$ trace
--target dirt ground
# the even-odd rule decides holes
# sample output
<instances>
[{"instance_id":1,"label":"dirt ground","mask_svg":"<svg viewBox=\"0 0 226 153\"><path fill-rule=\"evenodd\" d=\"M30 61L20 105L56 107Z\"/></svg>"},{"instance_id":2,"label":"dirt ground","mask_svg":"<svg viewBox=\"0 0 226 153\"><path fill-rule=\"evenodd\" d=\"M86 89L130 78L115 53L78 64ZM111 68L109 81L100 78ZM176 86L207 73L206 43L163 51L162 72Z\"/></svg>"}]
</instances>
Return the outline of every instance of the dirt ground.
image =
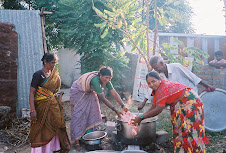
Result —
<instances>
[{"instance_id":1,"label":"dirt ground","mask_svg":"<svg viewBox=\"0 0 226 153\"><path fill-rule=\"evenodd\" d=\"M212 132L206 131L206 135L209 139L209 143L206 145L207 149L207 153L226 153L224 150L226 149L226 130L225 130L221 132ZM165 153L171 153L173 149L171 136L172 134L172 129L171 125L170 118L169 110L165 109L162 113L158 115L158 119L156 123L156 131L163 130L169 132L169 136L170 138L168 142L160 145L159 147L164 148ZM31 149L28 143L26 144L21 146L11 147L9 146L7 151L4 150L4 145L0 145L0 153L2 152L7 153L30 153ZM116 114L112 112L112 110L108 108L105 104L101 103L100 103L101 109L102 114L105 115L108 121L116 121L116 117L115 119ZM124 102L131 112L137 112L137 107L140 103L131 100L131 95L128 94ZM70 105L69 101L64 103L64 108L66 117L66 121L67 131L70 138ZM113 100L110 100L114 105L117 109L121 110L120 106ZM152 104L146 104L144 108L141 112L141 113L146 111L151 105ZM74 152L75 151L70 151L70 153Z\"/></svg>"}]
</instances>

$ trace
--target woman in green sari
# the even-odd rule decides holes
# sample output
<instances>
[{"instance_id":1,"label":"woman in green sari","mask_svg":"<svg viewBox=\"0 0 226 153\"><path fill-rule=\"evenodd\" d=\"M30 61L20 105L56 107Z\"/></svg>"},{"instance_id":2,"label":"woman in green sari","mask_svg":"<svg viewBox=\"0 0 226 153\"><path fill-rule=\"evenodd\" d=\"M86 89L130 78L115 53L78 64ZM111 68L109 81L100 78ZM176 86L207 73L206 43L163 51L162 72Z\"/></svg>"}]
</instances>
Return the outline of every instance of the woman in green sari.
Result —
<instances>
[{"instance_id":1,"label":"woman in green sari","mask_svg":"<svg viewBox=\"0 0 226 153\"><path fill-rule=\"evenodd\" d=\"M42 59L44 67L40 70L34 73L33 76L30 89L29 101L30 107L31 126L30 131L30 141L32 149L31 152L33 153L37 152L42 153L51 153L55 151L59 151L63 153L67 153L70 149L70 145L66 131L66 127L64 118L63 109L61 102L57 98L57 93L60 89L61 81L57 71L55 68L56 63L58 59L56 55L49 53L45 53Z\"/></svg>"}]
</instances>

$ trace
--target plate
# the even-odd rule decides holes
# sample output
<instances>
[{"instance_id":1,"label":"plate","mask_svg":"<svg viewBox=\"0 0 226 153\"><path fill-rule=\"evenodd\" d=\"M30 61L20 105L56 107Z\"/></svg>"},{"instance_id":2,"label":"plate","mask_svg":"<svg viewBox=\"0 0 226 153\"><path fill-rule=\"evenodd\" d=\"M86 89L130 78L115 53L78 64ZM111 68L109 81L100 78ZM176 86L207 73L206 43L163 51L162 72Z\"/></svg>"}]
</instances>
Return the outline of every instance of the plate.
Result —
<instances>
[{"instance_id":1,"label":"plate","mask_svg":"<svg viewBox=\"0 0 226 153\"><path fill-rule=\"evenodd\" d=\"M204 112L205 128L210 131L214 132L218 132L222 131L226 129L226 91L221 89L218 89L218 88L213 92L204 92L200 94L200 97L204 106Z\"/></svg>"}]
</instances>

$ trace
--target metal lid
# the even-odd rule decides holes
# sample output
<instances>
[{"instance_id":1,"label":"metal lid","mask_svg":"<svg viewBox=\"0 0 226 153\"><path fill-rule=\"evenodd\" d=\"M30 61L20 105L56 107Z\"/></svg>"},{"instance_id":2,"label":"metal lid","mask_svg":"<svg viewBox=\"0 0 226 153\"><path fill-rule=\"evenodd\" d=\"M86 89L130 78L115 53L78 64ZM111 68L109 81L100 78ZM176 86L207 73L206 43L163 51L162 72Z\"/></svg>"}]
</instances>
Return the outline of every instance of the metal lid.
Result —
<instances>
[{"instance_id":1,"label":"metal lid","mask_svg":"<svg viewBox=\"0 0 226 153\"><path fill-rule=\"evenodd\" d=\"M204 106L204 112L205 128L210 131L217 132L221 131L226 129L226 91L221 89L217 89L213 92L204 92L200 94L200 97Z\"/></svg>"}]
</instances>

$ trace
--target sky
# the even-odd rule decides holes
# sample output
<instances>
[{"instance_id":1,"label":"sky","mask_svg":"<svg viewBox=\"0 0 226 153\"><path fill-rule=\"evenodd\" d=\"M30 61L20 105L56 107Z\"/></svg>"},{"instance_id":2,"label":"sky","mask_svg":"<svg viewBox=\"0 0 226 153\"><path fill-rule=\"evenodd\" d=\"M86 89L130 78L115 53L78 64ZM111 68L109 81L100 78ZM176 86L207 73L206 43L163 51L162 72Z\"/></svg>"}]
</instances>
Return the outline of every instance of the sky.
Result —
<instances>
[{"instance_id":1,"label":"sky","mask_svg":"<svg viewBox=\"0 0 226 153\"><path fill-rule=\"evenodd\" d=\"M225 35L225 24L224 13L223 9L224 5L223 0L188 0L188 1L193 9L194 13L195 13L192 18L193 27L196 29L196 34L216 35Z\"/></svg>"}]
</instances>

